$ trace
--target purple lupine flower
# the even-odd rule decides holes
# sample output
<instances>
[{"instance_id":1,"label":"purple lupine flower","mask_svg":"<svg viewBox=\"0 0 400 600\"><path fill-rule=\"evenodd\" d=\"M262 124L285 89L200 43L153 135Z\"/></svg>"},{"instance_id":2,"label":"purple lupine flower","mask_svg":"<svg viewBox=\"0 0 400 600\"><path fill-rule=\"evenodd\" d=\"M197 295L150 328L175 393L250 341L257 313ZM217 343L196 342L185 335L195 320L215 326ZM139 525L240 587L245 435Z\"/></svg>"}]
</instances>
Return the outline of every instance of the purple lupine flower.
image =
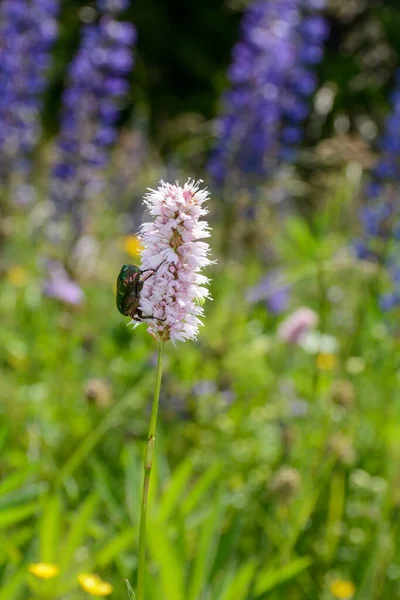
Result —
<instances>
[{"instance_id":1,"label":"purple lupine flower","mask_svg":"<svg viewBox=\"0 0 400 600\"><path fill-rule=\"evenodd\" d=\"M392 283L392 290L384 294L380 299L380 305L383 310L388 310L400 304L400 262L398 258L398 246L395 242L400 239L400 197L398 189L400 180L400 70L397 75L396 87L392 97L392 111L386 120L383 134L378 142L380 153L379 160L372 172L371 182L366 188L366 194L367 200L361 211L361 221L363 237L354 244L357 257L363 260L369 260L387 267Z\"/></svg>"},{"instance_id":2,"label":"purple lupine flower","mask_svg":"<svg viewBox=\"0 0 400 600\"><path fill-rule=\"evenodd\" d=\"M51 62L50 52L58 34L57 16L59 8L59 0L3 0L0 4L0 176L3 184L13 171L29 170L29 158L37 144L41 133L40 120L40 112L42 104L42 96L46 86L48 72Z\"/></svg>"},{"instance_id":3,"label":"purple lupine flower","mask_svg":"<svg viewBox=\"0 0 400 600\"><path fill-rule=\"evenodd\" d=\"M326 20L315 14L316 6L312 0L253 0L243 18L241 39L233 49L233 61L228 74L231 86L224 99L224 114L217 122L217 141L209 165L209 170L216 183L221 183L230 175L264 176L271 173L282 158L293 160L293 150L301 141L303 136L301 125L309 111L308 97L314 92L316 84L313 67L322 58L322 46L327 34Z\"/></svg>"},{"instance_id":4,"label":"purple lupine flower","mask_svg":"<svg viewBox=\"0 0 400 600\"><path fill-rule=\"evenodd\" d=\"M116 125L123 105L123 100L129 90L127 78L133 66L133 47L136 40L136 30L132 24L118 21L110 14L101 14L98 22L83 26L80 46L69 68L67 86L64 92L60 130L57 141L57 155L52 174L52 196L58 210L62 212L70 211L76 228L80 229L84 201L100 192L103 186L102 172L109 162L110 148L116 139L117 133ZM126 2L121 2L117 5L122 9L126 6ZM99 5L109 9L108 3L101 2Z\"/></svg>"},{"instance_id":5,"label":"purple lupine flower","mask_svg":"<svg viewBox=\"0 0 400 600\"><path fill-rule=\"evenodd\" d=\"M323 59L323 45L329 33L327 22L325 18L312 12L313 5L303 0L303 7L309 10L300 21L296 28L292 42L295 49L293 67L288 71L285 87L285 92L281 97L282 120L282 126L280 134L280 159L291 162L295 160L297 153L297 149L303 138L303 123L309 113L309 99L315 91L317 86L317 78L314 67Z\"/></svg>"}]
</instances>

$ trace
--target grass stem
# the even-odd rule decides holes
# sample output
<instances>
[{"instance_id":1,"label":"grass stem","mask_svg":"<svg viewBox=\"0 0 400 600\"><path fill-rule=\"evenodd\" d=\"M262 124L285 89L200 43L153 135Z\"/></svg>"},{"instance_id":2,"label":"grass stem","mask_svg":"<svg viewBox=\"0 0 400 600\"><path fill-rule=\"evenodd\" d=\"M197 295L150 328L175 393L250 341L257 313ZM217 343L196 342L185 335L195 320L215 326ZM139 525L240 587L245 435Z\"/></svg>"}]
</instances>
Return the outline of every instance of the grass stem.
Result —
<instances>
[{"instance_id":1,"label":"grass stem","mask_svg":"<svg viewBox=\"0 0 400 600\"><path fill-rule=\"evenodd\" d=\"M160 341L159 344L155 391L152 405L147 445L144 466L144 476L141 509L139 540L138 574L137 581L137 600L144 600L145 583L144 585L146 563L145 558L146 532L148 497L150 477L152 468L157 421L160 391L161 385L162 372L163 350L164 342Z\"/></svg>"}]
</instances>

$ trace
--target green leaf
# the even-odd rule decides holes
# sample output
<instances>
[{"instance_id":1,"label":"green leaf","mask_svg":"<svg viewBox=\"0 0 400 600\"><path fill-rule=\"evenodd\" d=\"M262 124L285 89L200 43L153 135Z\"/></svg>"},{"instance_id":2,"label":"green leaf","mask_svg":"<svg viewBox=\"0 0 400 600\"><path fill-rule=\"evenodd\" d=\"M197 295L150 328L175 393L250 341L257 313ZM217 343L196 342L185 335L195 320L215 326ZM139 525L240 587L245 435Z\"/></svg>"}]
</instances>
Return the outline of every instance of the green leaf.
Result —
<instances>
[{"instance_id":1,"label":"green leaf","mask_svg":"<svg viewBox=\"0 0 400 600\"><path fill-rule=\"evenodd\" d=\"M231 558L235 553L242 529L241 523L241 519L237 513L228 524L224 522L224 531L220 538L217 555L214 562L212 576L216 575L220 572L226 570L226 564L231 563Z\"/></svg>"},{"instance_id":2,"label":"green leaf","mask_svg":"<svg viewBox=\"0 0 400 600\"><path fill-rule=\"evenodd\" d=\"M245 600L247 597L249 589L254 577L258 563L254 558L237 569L235 576L231 579L230 583L226 588L218 600Z\"/></svg>"},{"instance_id":3,"label":"green leaf","mask_svg":"<svg viewBox=\"0 0 400 600\"><path fill-rule=\"evenodd\" d=\"M162 521L166 521L172 513L182 496L185 487L193 470L193 459L190 455L186 460L182 462L173 474L162 497L158 518Z\"/></svg>"},{"instance_id":4,"label":"green leaf","mask_svg":"<svg viewBox=\"0 0 400 600\"><path fill-rule=\"evenodd\" d=\"M201 597L208 581L216 551L221 527L222 511L220 498L214 504L207 521L201 525L201 534L196 553L195 563L188 596L188 600L196 600Z\"/></svg>"},{"instance_id":5,"label":"green leaf","mask_svg":"<svg viewBox=\"0 0 400 600\"><path fill-rule=\"evenodd\" d=\"M227 594L235 576L236 569L235 564L231 562L231 563L220 572L213 583L212 591L211 600L225 600Z\"/></svg>"},{"instance_id":6,"label":"green leaf","mask_svg":"<svg viewBox=\"0 0 400 600\"><path fill-rule=\"evenodd\" d=\"M284 557L289 556L296 544L300 536L304 531L310 519L312 514L315 509L320 495L324 487L324 483L331 475L333 462L329 459L324 466L320 469L319 485L311 481L303 489L303 494L299 498L297 502L292 504L292 510L290 520L291 526L291 530L286 537L286 540L282 542L280 549L280 555Z\"/></svg>"},{"instance_id":7,"label":"green leaf","mask_svg":"<svg viewBox=\"0 0 400 600\"><path fill-rule=\"evenodd\" d=\"M256 597L261 596L270 591L279 585L291 579L308 568L314 561L308 557L302 557L292 561L288 564L280 567L278 565L263 572L257 576L254 593Z\"/></svg>"},{"instance_id":8,"label":"green leaf","mask_svg":"<svg viewBox=\"0 0 400 600\"><path fill-rule=\"evenodd\" d=\"M21 589L24 585L26 581L27 577L27 571L24 567L13 575L13 577L7 582L1 585L0 592L0 600L16 600L21 597L19 593Z\"/></svg>"},{"instance_id":9,"label":"green leaf","mask_svg":"<svg viewBox=\"0 0 400 600\"><path fill-rule=\"evenodd\" d=\"M96 490L106 506L111 520L118 524L120 522L122 517L120 507L112 491L113 487L110 483L112 479L112 475L102 462L95 458L91 458L89 463L94 472L92 478Z\"/></svg>"},{"instance_id":10,"label":"green leaf","mask_svg":"<svg viewBox=\"0 0 400 600\"><path fill-rule=\"evenodd\" d=\"M93 493L83 502L74 518L65 542L63 544L60 565L61 572L66 571L74 557L74 553L81 544L87 531L87 526L93 516L97 506L98 500L97 494Z\"/></svg>"},{"instance_id":11,"label":"green leaf","mask_svg":"<svg viewBox=\"0 0 400 600\"><path fill-rule=\"evenodd\" d=\"M214 464L207 470L187 494L185 499L182 504L181 508L184 515L190 514L200 502L207 491L218 479L220 474L221 468L219 464Z\"/></svg>"},{"instance_id":12,"label":"green leaf","mask_svg":"<svg viewBox=\"0 0 400 600\"><path fill-rule=\"evenodd\" d=\"M0 513L0 529L4 529L11 526L16 524L26 519L36 513L38 507L37 502L32 502L22 506L13 508L3 509Z\"/></svg>"},{"instance_id":13,"label":"green leaf","mask_svg":"<svg viewBox=\"0 0 400 600\"><path fill-rule=\"evenodd\" d=\"M23 555L22 547L32 540L33 536L33 527L30 525L24 527L19 526L18 529L14 529L12 535L8 535L8 532L0 532L0 564L4 563L20 565Z\"/></svg>"},{"instance_id":14,"label":"green leaf","mask_svg":"<svg viewBox=\"0 0 400 600\"><path fill-rule=\"evenodd\" d=\"M315 255L317 246L316 241L311 231L307 222L303 219L292 217L286 220L284 233L280 240L280 244L285 245L286 252L291 258L296 257L306 257L310 258Z\"/></svg>"},{"instance_id":15,"label":"green leaf","mask_svg":"<svg viewBox=\"0 0 400 600\"><path fill-rule=\"evenodd\" d=\"M59 472L57 483L63 482L67 478L84 462L104 435L112 428L123 422L122 416L125 410L130 409L138 402L139 395L136 393L129 392L115 404L104 418L83 440L66 462Z\"/></svg>"},{"instance_id":16,"label":"green leaf","mask_svg":"<svg viewBox=\"0 0 400 600\"><path fill-rule=\"evenodd\" d=\"M45 492L48 484L42 483L33 483L24 486L17 489L11 490L7 493L0 494L0 510L6 507L11 506L15 507L16 504L24 503L41 494Z\"/></svg>"},{"instance_id":17,"label":"green leaf","mask_svg":"<svg viewBox=\"0 0 400 600\"><path fill-rule=\"evenodd\" d=\"M133 525L139 527L141 496L141 489L143 474L143 468L142 463L137 454L137 450L134 444L127 444L124 450L125 474L125 504L131 521Z\"/></svg>"},{"instance_id":18,"label":"green leaf","mask_svg":"<svg viewBox=\"0 0 400 600\"><path fill-rule=\"evenodd\" d=\"M106 544L96 555L96 563L98 567L105 568L121 554L125 549L132 546L132 541L136 540L137 532L134 528L128 528L127 530L114 537L109 541Z\"/></svg>"},{"instance_id":19,"label":"green leaf","mask_svg":"<svg viewBox=\"0 0 400 600\"><path fill-rule=\"evenodd\" d=\"M150 551L152 557L159 569L163 600L186 600L184 589L184 561L179 559L176 553L175 548L170 542L168 538L168 532L164 524L157 521L152 521L148 523L148 533L147 538Z\"/></svg>"},{"instance_id":20,"label":"green leaf","mask_svg":"<svg viewBox=\"0 0 400 600\"><path fill-rule=\"evenodd\" d=\"M2 499L4 495L17 488L21 487L22 484L26 484L27 480L32 474L33 471L30 467L30 469L18 471L6 477L2 478L0 485L0 496Z\"/></svg>"}]
</instances>

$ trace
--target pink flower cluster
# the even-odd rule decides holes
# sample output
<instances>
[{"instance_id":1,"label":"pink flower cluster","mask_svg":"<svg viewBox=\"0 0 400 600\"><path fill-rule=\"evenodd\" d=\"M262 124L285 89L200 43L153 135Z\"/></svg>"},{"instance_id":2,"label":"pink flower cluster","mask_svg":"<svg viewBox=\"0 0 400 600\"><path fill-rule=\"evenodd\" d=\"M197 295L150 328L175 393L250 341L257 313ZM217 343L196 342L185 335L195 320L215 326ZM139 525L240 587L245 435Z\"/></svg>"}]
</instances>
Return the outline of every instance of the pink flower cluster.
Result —
<instances>
[{"instance_id":1,"label":"pink flower cluster","mask_svg":"<svg viewBox=\"0 0 400 600\"><path fill-rule=\"evenodd\" d=\"M278 336L282 341L293 344L297 344L301 342L307 332L315 328L318 322L318 315L311 309L307 307L300 307L286 318L280 325L277 332Z\"/></svg>"},{"instance_id":2,"label":"pink flower cluster","mask_svg":"<svg viewBox=\"0 0 400 600\"><path fill-rule=\"evenodd\" d=\"M157 190L152 190L143 198L148 211L154 220L141 226L140 237L144 247L141 257L141 270L157 269L156 273L146 280L141 294L140 309L144 317L153 316L148 321L148 331L159 340L183 341L195 338L202 323L200 318L203 314L202 302L210 295L206 286L209 280L199 272L204 267L210 264L208 244L199 240L210 236L207 221L199 220L209 212L203 205L208 198L208 192L200 188L199 183L189 179L183 187L161 181Z\"/></svg>"}]
</instances>

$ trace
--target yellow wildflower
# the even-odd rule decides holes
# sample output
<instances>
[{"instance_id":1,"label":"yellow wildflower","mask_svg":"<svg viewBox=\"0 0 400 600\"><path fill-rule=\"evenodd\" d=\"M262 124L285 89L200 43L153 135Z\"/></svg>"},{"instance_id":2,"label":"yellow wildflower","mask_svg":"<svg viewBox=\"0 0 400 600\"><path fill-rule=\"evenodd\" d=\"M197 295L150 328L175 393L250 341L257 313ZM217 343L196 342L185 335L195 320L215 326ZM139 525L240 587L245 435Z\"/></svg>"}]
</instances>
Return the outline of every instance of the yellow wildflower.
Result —
<instances>
[{"instance_id":1,"label":"yellow wildflower","mask_svg":"<svg viewBox=\"0 0 400 600\"><path fill-rule=\"evenodd\" d=\"M335 368L337 361L336 357L334 354L326 353L320 353L317 355L316 362L317 368L323 371L331 371Z\"/></svg>"},{"instance_id":2,"label":"yellow wildflower","mask_svg":"<svg viewBox=\"0 0 400 600\"><path fill-rule=\"evenodd\" d=\"M85 591L94 596L107 596L111 594L113 590L112 585L107 582L102 580L98 575L94 574L89 574L83 573L78 576L78 581L81 586Z\"/></svg>"},{"instance_id":3,"label":"yellow wildflower","mask_svg":"<svg viewBox=\"0 0 400 600\"><path fill-rule=\"evenodd\" d=\"M47 580L56 577L59 573L60 569L57 565L50 563L34 563L29 565L28 570L30 573L41 579Z\"/></svg>"},{"instance_id":4,"label":"yellow wildflower","mask_svg":"<svg viewBox=\"0 0 400 600\"><path fill-rule=\"evenodd\" d=\"M27 271L23 267L15 265L8 269L6 276L8 281L15 287L19 287L23 286L26 282L28 277Z\"/></svg>"},{"instance_id":5,"label":"yellow wildflower","mask_svg":"<svg viewBox=\"0 0 400 600\"><path fill-rule=\"evenodd\" d=\"M138 237L134 235L129 235L124 238L123 244L123 248L126 253L133 257L138 257L143 249L143 245Z\"/></svg>"},{"instance_id":6,"label":"yellow wildflower","mask_svg":"<svg viewBox=\"0 0 400 600\"><path fill-rule=\"evenodd\" d=\"M340 600L350 600L354 597L356 590L354 585L351 581L338 579L333 581L330 585L330 591L332 595L336 598Z\"/></svg>"}]
</instances>

